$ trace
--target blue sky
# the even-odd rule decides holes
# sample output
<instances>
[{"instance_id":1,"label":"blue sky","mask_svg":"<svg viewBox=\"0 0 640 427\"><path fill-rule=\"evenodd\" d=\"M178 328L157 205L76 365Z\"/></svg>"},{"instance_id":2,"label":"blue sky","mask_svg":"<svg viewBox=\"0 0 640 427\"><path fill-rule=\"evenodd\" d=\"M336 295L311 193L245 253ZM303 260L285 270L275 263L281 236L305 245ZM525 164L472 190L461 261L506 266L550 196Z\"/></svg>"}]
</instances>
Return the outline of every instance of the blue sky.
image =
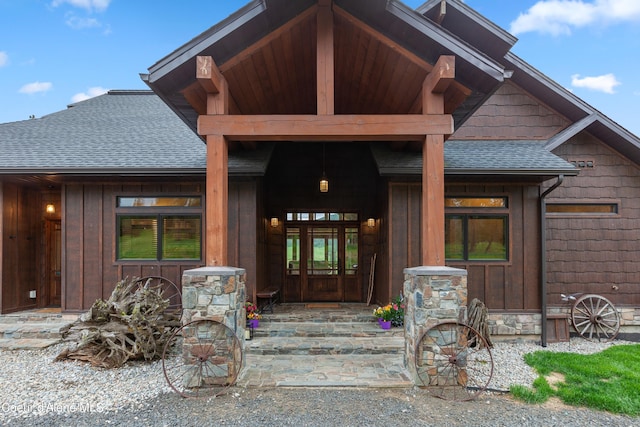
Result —
<instances>
[{"instance_id":1,"label":"blue sky","mask_svg":"<svg viewBox=\"0 0 640 427\"><path fill-rule=\"evenodd\" d=\"M138 76L157 61L246 4L248 0L66 0L0 0L0 123L27 119L32 115L38 117L64 109L70 103L99 94L109 89L148 89ZM633 133L640 136L640 76L640 0L466 0L468 5L519 39L512 51L521 58ZM405 4L414 8L422 4L424 0L404 0Z\"/></svg>"}]
</instances>

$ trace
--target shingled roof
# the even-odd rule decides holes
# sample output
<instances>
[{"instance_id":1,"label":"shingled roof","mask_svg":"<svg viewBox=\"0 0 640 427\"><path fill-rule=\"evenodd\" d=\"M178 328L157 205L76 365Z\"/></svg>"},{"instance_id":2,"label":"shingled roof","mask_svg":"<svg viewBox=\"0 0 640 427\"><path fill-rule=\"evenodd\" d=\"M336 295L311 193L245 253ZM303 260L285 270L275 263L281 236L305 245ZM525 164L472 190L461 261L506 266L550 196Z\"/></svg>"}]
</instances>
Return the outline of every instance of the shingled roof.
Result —
<instances>
[{"instance_id":1,"label":"shingled roof","mask_svg":"<svg viewBox=\"0 0 640 427\"><path fill-rule=\"evenodd\" d=\"M0 124L0 174L27 174L134 175L154 176L185 175L204 175L206 168L206 144L151 91L111 91L106 94L70 105L67 109L36 119ZM265 170L272 147L263 145L259 150L237 151L229 155L230 175L263 175Z\"/></svg>"},{"instance_id":2,"label":"shingled roof","mask_svg":"<svg viewBox=\"0 0 640 427\"><path fill-rule=\"evenodd\" d=\"M445 176L461 175L466 176L511 176L526 177L544 180L560 175L577 175L578 171L574 166L563 159L553 154L545 148L545 141L535 140L496 140L466 141L448 140L444 145L445 169ZM371 149L381 175L422 175L422 153L406 151L393 151L384 144L374 144Z\"/></svg>"},{"instance_id":3,"label":"shingled roof","mask_svg":"<svg viewBox=\"0 0 640 427\"><path fill-rule=\"evenodd\" d=\"M111 91L106 94L71 105L68 109L37 119L0 124L0 174L136 175L152 176L189 175L204 175L206 167L206 146L198 136L151 91ZM545 149L545 141L448 141L445 145L445 175L521 175L545 177L577 173L573 166ZM381 175L420 175L422 168L421 153L393 151L385 144L373 144L372 150ZM262 143L256 149L229 152L229 171L231 176L264 174L274 145Z\"/></svg>"}]
</instances>

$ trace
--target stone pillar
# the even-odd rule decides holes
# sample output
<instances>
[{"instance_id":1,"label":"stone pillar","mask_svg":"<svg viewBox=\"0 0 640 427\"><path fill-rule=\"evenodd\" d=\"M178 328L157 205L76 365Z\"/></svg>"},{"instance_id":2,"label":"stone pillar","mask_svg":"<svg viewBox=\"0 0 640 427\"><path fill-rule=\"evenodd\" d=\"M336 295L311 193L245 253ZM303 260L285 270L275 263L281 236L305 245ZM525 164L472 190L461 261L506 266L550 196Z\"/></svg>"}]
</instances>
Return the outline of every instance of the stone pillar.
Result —
<instances>
[{"instance_id":1,"label":"stone pillar","mask_svg":"<svg viewBox=\"0 0 640 427\"><path fill-rule=\"evenodd\" d=\"M403 293L405 301L405 364L414 377L414 383L419 384L415 370L416 362L416 345L426 330L434 325L444 321L466 321L467 289L467 270L438 266L434 267L422 266L423 267L405 268L404 273L405 278Z\"/></svg>"},{"instance_id":2,"label":"stone pillar","mask_svg":"<svg viewBox=\"0 0 640 427\"><path fill-rule=\"evenodd\" d=\"M244 305L246 298L245 281L246 273L245 269L230 267L202 267L184 271L182 278L182 286L183 324L202 318L206 318L218 321L224 324L233 331L244 347L244 336L246 325L246 317Z\"/></svg>"}]
</instances>

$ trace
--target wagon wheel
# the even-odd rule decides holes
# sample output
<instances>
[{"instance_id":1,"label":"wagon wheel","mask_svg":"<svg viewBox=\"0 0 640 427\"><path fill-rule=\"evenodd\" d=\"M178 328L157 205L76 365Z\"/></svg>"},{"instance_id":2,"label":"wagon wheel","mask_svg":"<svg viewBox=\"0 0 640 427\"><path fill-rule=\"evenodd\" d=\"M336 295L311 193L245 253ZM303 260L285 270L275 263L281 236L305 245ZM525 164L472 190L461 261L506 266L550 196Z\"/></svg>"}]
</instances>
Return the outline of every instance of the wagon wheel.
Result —
<instances>
[{"instance_id":1,"label":"wagon wheel","mask_svg":"<svg viewBox=\"0 0 640 427\"><path fill-rule=\"evenodd\" d=\"M174 314L178 320L182 315L182 300L180 288L172 281L162 276L146 276L137 279L135 283L140 287L146 287L152 290L159 290L162 297L168 300L169 304L165 311L169 314Z\"/></svg>"},{"instance_id":2,"label":"wagon wheel","mask_svg":"<svg viewBox=\"0 0 640 427\"><path fill-rule=\"evenodd\" d=\"M571 311L572 323L579 335L588 340L609 341L614 339L618 333L620 325L620 318L619 314L612 303L607 299L599 295L591 294L586 294L577 299L574 304Z\"/></svg>"},{"instance_id":3,"label":"wagon wheel","mask_svg":"<svg viewBox=\"0 0 640 427\"><path fill-rule=\"evenodd\" d=\"M183 397L212 397L217 396L225 392L227 388L235 384L242 366L242 350L240 341L232 330L220 322L208 319L202 319L187 323L175 331L164 350L162 363L164 375L170 387Z\"/></svg>"},{"instance_id":4,"label":"wagon wheel","mask_svg":"<svg viewBox=\"0 0 640 427\"><path fill-rule=\"evenodd\" d=\"M475 399L480 393L486 389L493 375L493 361L491 353L486 341L477 331L469 326L454 321L439 323L426 331L419 340L416 350L416 371L419 379L432 395L447 400L466 401Z\"/></svg>"}]
</instances>

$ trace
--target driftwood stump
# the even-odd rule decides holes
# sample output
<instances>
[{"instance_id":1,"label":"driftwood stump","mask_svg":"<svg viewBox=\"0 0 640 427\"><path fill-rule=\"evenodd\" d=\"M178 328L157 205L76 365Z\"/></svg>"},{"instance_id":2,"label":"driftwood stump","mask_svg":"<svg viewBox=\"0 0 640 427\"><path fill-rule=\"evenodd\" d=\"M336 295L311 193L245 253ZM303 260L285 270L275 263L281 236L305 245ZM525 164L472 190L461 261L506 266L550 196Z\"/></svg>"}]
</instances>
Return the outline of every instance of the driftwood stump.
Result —
<instances>
[{"instance_id":1,"label":"driftwood stump","mask_svg":"<svg viewBox=\"0 0 640 427\"><path fill-rule=\"evenodd\" d=\"M494 348L491 339L488 322L488 310L484 303L476 298L474 298L471 303L468 310L468 324L477 331L486 341L489 348Z\"/></svg>"},{"instance_id":2,"label":"driftwood stump","mask_svg":"<svg viewBox=\"0 0 640 427\"><path fill-rule=\"evenodd\" d=\"M81 315L77 321L72 324L64 335L64 341L70 343L68 347L61 351L55 360L73 359L88 361L94 366L108 368L120 367L129 360L152 360L161 357L164 348L174 330L180 326L180 311L167 309L171 302L164 297L162 288L150 285L150 281L144 282L137 278L120 280L108 300L97 299L87 313Z\"/></svg>"}]
</instances>

